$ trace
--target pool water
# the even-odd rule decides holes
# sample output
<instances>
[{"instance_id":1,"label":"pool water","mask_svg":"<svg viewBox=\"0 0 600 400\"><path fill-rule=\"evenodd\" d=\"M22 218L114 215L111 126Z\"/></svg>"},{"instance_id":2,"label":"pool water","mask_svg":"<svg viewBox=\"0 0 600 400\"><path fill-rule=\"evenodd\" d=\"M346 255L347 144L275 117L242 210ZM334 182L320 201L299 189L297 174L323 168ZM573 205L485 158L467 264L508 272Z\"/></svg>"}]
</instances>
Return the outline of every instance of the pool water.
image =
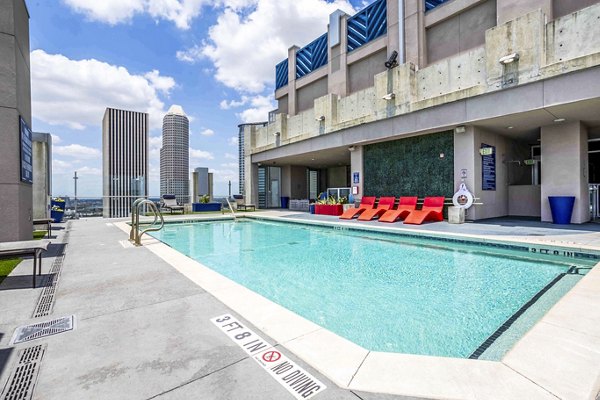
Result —
<instances>
[{"instance_id":1,"label":"pool water","mask_svg":"<svg viewBox=\"0 0 600 400\"><path fill-rule=\"evenodd\" d=\"M560 276L563 293L572 287L590 267L592 263L580 260L539 260L524 252L492 252L489 248L405 237L400 235L347 230L336 230L326 227L255 220L249 221L224 221L167 225L153 236L217 272L329 330L369 350L453 357L468 357L502 325L551 282ZM529 314L539 318L557 299L556 295L553 300L540 302L531 307L545 308ZM500 341L505 348L497 352L499 358L517 339ZM536 322L527 321L526 330ZM574 266L582 267L573 274Z\"/></svg>"}]
</instances>

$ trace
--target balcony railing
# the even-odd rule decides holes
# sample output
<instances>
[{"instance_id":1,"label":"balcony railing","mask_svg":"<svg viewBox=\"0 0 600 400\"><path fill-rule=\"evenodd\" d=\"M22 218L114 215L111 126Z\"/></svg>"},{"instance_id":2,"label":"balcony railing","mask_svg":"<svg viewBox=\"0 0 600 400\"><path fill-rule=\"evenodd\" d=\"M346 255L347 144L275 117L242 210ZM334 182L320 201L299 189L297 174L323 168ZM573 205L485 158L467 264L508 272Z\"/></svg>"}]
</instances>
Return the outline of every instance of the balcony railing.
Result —
<instances>
[{"instance_id":1,"label":"balcony railing","mask_svg":"<svg viewBox=\"0 0 600 400\"><path fill-rule=\"evenodd\" d=\"M327 64L328 60L327 35L326 33L300 50L296 54L296 78L300 78Z\"/></svg>"},{"instance_id":2,"label":"balcony railing","mask_svg":"<svg viewBox=\"0 0 600 400\"><path fill-rule=\"evenodd\" d=\"M347 30L348 45L346 49L350 52L379 37L387 33L387 4L386 0L378 0L350 18L348 19Z\"/></svg>"},{"instance_id":3,"label":"balcony railing","mask_svg":"<svg viewBox=\"0 0 600 400\"><path fill-rule=\"evenodd\" d=\"M424 0L425 6L425 11L429 11L440 5L449 1L451 0Z\"/></svg>"},{"instance_id":4,"label":"balcony railing","mask_svg":"<svg viewBox=\"0 0 600 400\"><path fill-rule=\"evenodd\" d=\"M288 61L287 59L283 61L276 65L276 83L275 88L278 89L287 85L288 83Z\"/></svg>"}]
</instances>

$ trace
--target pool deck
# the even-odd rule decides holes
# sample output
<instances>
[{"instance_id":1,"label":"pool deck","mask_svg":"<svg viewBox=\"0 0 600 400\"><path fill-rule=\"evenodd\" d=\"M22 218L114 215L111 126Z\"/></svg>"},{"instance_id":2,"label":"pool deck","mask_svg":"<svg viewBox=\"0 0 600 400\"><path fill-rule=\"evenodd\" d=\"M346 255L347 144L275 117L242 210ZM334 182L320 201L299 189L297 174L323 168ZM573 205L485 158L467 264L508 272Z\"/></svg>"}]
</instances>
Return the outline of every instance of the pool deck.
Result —
<instances>
[{"instance_id":1,"label":"pool deck","mask_svg":"<svg viewBox=\"0 0 600 400\"><path fill-rule=\"evenodd\" d=\"M57 286L52 312L46 317L31 318L43 288L31 289L31 258L23 261L0 286L0 389L4 387L13 369L19 350L38 344L46 345L33 399L125 398L130 399L293 399L292 395L209 320L229 312L327 386L315 399L355 399L374 400L426 398L437 399L595 399L600 389L600 268L594 268L531 329L500 362L370 352L272 303L153 239L145 238L143 247L130 246L123 222L101 219L83 219L60 225L43 265L45 275L64 249L64 259ZM527 244L532 247L600 251L600 224L561 227L527 221L491 220L452 226L444 222L413 227L393 223L385 229L415 234L438 235ZM16 327L72 314L76 317L76 328L72 331L16 345L9 344ZM329 224L381 228L382 223L349 221L341 224L337 218L279 211L247 213L253 216ZM200 219L204 217L180 216L168 220Z\"/></svg>"}]
</instances>

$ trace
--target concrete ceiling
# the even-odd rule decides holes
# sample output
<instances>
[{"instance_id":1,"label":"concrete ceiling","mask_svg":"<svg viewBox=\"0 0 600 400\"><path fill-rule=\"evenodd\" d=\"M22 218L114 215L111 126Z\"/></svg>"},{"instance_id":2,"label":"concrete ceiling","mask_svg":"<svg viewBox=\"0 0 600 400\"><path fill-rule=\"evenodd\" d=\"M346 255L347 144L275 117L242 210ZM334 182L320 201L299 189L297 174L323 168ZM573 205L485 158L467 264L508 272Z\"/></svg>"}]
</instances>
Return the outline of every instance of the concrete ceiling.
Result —
<instances>
[{"instance_id":1,"label":"concrete ceiling","mask_svg":"<svg viewBox=\"0 0 600 400\"><path fill-rule=\"evenodd\" d=\"M275 165L279 164L284 165L290 165L303 166L316 169L320 168L346 165L350 165L350 152L347 147L341 147L308 153L285 157L284 159L276 159L270 162L262 163L265 165Z\"/></svg>"}]
</instances>

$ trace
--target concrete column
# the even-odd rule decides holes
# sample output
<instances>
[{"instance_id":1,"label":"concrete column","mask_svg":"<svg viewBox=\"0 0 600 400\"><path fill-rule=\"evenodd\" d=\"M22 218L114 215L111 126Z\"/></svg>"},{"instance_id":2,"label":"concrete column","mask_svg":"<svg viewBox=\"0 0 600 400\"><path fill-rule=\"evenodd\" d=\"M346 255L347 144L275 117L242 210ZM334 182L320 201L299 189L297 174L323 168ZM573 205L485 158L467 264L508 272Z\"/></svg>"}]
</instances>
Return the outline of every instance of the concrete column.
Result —
<instances>
[{"instance_id":1,"label":"concrete column","mask_svg":"<svg viewBox=\"0 0 600 400\"><path fill-rule=\"evenodd\" d=\"M358 194L354 195L355 201L359 201L364 194L364 183L365 179L364 172L364 165L363 158L364 150L363 146L355 145L354 150L350 152L351 170L351 187L358 187ZM359 173L359 184L354 183L353 177L355 173Z\"/></svg>"},{"instance_id":2,"label":"concrete column","mask_svg":"<svg viewBox=\"0 0 600 400\"><path fill-rule=\"evenodd\" d=\"M299 49L299 46L293 46L288 49L288 114L292 116L296 115L297 111L297 101L296 78L296 54Z\"/></svg>"},{"instance_id":3,"label":"concrete column","mask_svg":"<svg viewBox=\"0 0 600 400\"><path fill-rule=\"evenodd\" d=\"M348 84L347 75L348 71L347 60L347 21L348 15L335 11L330 17L330 21L337 18L337 25L330 22L330 29L339 29L339 42L335 41L336 44L330 45L328 51L329 62L328 63L328 93L338 95L341 97L348 95ZM329 31L330 38L335 36L335 32Z\"/></svg>"},{"instance_id":4,"label":"concrete column","mask_svg":"<svg viewBox=\"0 0 600 400\"><path fill-rule=\"evenodd\" d=\"M286 166L281 166L281 191L280 195L290 197L291 195L292 180L291 175L291 166L289 165L284 165Z\"/></svg>"},{"instance_id":5,"label":"concrete column","mask_svg":"<svg viewBox=\"0 0 600 400\"><path fill-rule=\"evenodd\" d=\"M51 191L51 148L52 138L50 134L46 133L41 133L33 132L33 139L33 219L49 218L49 210Z\"/></svg>"},{"instance_id":6,"label":"concrete column","mask_svg":"<svg viewBox=\"0 0 600 400\"><path fill-rule=\"evenodd\" d=\"M581 223L589 221L590 217L589 208L588 167L588 135L586 127L579 121L542 127L541 132L541 197L542 221L552 221L552 216L547 196L575 196L576 198L571 223Z\"/></svg>"},{"instance_id":7,"label":"concrete column","mask_svg":"<svg viewBox=\"0 0 600 400\"><path fill-rule=\"evenodd\" d=\"M552 20L553 14L552 0L530 0L526 1L520 0L497 0L497 21L498 25L504 24L506 22L536 10L540 8L546 16L548 21ZM558 1L566 1L564 0L555 0Z\"/></svg>"},{"instance_id":8,"label":"concrete column","mask_svg":"<svg viewBox=\"0 0 600 400\"><path fill-rule=\"evenodd\" d=\"M454 191L458 190L460 183L464 182L469 190L476 197L475 185L476 167L475 165L478 155L475 149L475 130L473 126L467 126L465 132L461 133L454 133ZM466 218L470 220L475 219L475 205L466 212Z\"/></svg>"},{"instance_id":9,"label":"concrete column","mask_svg":"<svg viewBox=\"0 0 600 400\"><path fill-rule=\"evenodd\" d=\"M409 62L421 68L427 66L426 52L424 16L424 1L420 0L405 0L404 24L405 34L405 50L406 62Z\"/></svg>"},{"instance_id":10,"label":"concrete column","mask_svg":"<svg viewBox=\"0 0 600 400\"><path fill-rule=\"evenodd\" d=\"M0 241L32 240L32 184L21 182L20 137L19 116L31 127L30 63L29 34L29 15L24 0L0 0L0 163L0 215L2 219L2 227L0 231Z\"/></svg>"}]
</instances>

